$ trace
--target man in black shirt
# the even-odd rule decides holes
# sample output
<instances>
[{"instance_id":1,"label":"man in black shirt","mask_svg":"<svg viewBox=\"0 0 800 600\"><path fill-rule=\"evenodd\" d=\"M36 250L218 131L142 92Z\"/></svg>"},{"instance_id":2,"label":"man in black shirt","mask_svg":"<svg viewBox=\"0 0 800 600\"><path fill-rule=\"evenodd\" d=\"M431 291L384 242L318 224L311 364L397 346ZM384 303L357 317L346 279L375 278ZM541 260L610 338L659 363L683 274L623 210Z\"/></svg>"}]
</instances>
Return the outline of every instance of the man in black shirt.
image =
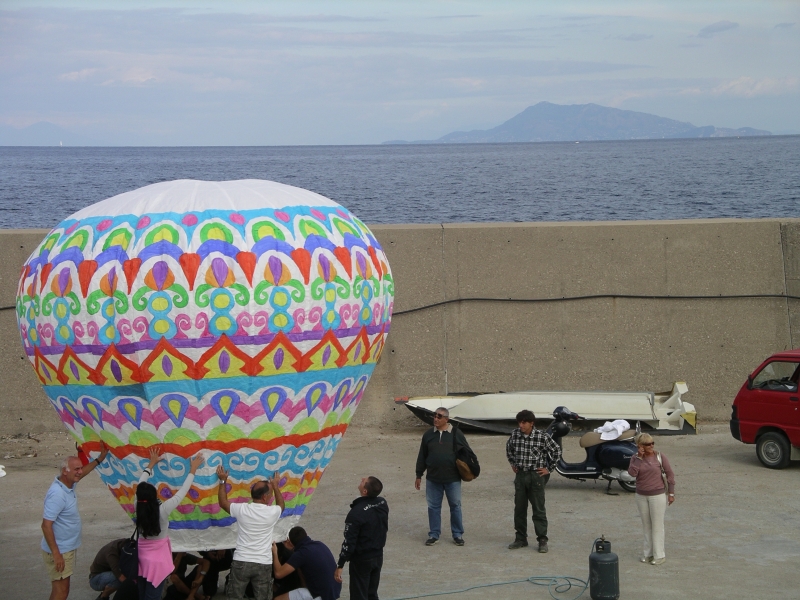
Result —
<instances>
[{"instance_id":1,"label":"man in black shirt","mask_svg":"<svg viewBox=\"0 0 800 600\"><path fill-rule=\"evenodd\" d=\"M426 499L428 508L429 528L429 537L425 543L427 547L436 544L441 534L441 509L443 496L446 495L450 510L450 522L453 541L457 546L464 546L463 535L464 531L461 506L461 478L456 466L456 445L469 447L464 434L449 423L449 410L440 406L434 413L434 427L424 433L417 458L415 488L420 491L422 474L427 471L426 480Z\"/></svg>"},{"instance_id":2,"label":"man in black shirt","mask_svg":"<svg viewBox=\"0 0 800 600\"><path fill-rule=\"evenodd\" d=\"M349 561L350 593L350 600L378 600L378 590L383 559L383 549L386 543L389 510L386 500L379 496L383 488L382 483L373 476L362 479L358 487L360 495L352 504L345 521L344 538L334 577L337 582L341 583L344 564Z\"/></svg>"},{"instance_id":3,"label":"man in black shirt","mask_svg":"<svg viewBox=\"0 0 800 600\"><path fill-rule=\"evenodd\" d=\"M274 598L274 600L313 600L319 598L323 600L335 600L339 598L342 585L334 579L337 564L330 550L324 543L310 539L303 528L298 526L291 529L284 544L287 549L292 551L291 555L283 565L280 560L277 546L274 542L272 547L273 557L273 569L275 578L280 580L294 572L299 572L306 586L298 588Z\"/></svg>"}]
</instances>

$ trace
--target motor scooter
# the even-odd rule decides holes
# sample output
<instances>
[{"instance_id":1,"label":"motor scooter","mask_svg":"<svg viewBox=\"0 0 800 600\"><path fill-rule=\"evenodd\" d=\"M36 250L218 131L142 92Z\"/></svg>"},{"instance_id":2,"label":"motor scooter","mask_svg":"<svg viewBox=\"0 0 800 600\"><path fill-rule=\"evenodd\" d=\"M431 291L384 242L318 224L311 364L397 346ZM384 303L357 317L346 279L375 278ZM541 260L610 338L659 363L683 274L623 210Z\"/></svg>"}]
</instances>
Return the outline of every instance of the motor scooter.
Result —
<instances>
[{"instance_id":1,"label":"motor scooter","mask_svg":"<svg viewBox=\"0 0 800 600\"><path fill-rule=\"evenodd\" d=\"M608 481L607 494L616 495L609 491L614 480L627 492L635 492L636 487L635 478L628 474L630 460L638 451L633 439L640 430L638 421L635 429L630 429L622 433L618 438L610 440L602 440L600 434L593 432L585 433L580 440L580 446L586 450L586 459L580 463L567 463L563 458L559 459L555 470L564 477L581 481L604 478ZM573 421L586 420L561 405L553 411L553 421L545 431L562 447L562 438L571 431Z\"/></svg>"}]
</instances>

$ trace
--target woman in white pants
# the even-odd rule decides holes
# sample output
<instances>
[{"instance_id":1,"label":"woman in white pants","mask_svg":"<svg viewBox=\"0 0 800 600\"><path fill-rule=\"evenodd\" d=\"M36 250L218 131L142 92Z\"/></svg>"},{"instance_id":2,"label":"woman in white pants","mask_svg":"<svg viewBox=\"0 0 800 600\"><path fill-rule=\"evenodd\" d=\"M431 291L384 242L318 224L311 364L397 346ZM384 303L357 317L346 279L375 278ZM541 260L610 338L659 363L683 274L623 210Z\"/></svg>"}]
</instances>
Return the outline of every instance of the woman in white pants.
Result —
<instances>
[{"instance_id":1,"label":"woman in white pants","mask_svg":"<svg viewBox=\"0 0 800 600\"><path fill-rule=\"evenodd\" d=\"M644 548L640 561L656 565L665 563L664 534L664 519L667 506L675 501L675 478L670 464L665 455L654 450L654 440L648 433L641 433L636 438L638 453L631 459L628 473L636 478L636 500L639 513L642 520L644 535Z\"/></svg>"}]
</instances>

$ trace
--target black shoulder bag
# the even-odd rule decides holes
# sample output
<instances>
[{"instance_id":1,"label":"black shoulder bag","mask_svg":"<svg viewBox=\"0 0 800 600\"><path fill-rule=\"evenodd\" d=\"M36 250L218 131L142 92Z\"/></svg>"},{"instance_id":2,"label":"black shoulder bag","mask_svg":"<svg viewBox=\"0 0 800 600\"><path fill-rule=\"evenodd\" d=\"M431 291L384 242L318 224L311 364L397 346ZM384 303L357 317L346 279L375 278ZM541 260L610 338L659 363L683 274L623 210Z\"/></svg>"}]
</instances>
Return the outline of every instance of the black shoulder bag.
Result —
<instances>
[{"instance_id":1,"label":"black shoulder bag","mask_svg":"<svg viewBox=\"0 0 800 600\"><path fill-rule=\"evenodd\" d=\"M453 442L453 448L456 459L456 466L462 480L468 482L473 480L479 476L480 472L480 465L477 457L469 446L461 445L457 444L456 437L456 430L455 426L452 430Z\"/></svg>"},{"instance_id":2,"label":"black shoulder bag","mask_svg":"<svg viewBox=\"0 0 800 600\"><path fill-rule=\"evenodd\" d=\"M120 550L119 557L119 562L120 570L127 580L134 582L137 580L139 563L138 558L138 542L139 532L137 526L135 530L130 538L123 545Z\"/></svg>"}]
</instances>

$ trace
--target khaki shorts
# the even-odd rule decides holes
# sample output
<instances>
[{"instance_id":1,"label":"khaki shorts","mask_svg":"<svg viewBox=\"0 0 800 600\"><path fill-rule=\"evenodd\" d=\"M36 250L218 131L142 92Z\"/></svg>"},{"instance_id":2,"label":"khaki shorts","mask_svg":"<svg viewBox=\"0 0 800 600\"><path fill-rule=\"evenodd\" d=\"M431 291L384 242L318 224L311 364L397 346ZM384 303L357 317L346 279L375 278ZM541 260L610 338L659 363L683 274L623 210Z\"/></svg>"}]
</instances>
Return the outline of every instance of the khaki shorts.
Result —
<instances>
[{"instance_id":1,"label":"khaki shorts","mask_svg":"<svg viewBox=\"0 0 800 600\"><path fill-rule=\"evenodd\" d=\"M73 550L62 554L64 561L64 568L62 572L58 572L55 567L55 562L52 554L42 550L43 559L51 581L55 581L69 578L73 573L75 564L76 550Z\"/></svg>"}]
</instances>

